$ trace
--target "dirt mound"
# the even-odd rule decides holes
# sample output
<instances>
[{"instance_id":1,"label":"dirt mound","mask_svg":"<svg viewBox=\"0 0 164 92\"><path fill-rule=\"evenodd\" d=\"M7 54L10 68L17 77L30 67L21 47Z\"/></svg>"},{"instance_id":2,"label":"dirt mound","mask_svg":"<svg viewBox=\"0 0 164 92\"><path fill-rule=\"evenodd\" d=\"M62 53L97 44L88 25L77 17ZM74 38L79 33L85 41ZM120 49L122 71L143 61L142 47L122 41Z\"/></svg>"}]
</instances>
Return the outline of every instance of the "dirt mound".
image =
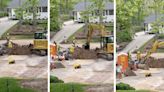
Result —
<instances>
[{"instance_id":1,"label":"dirt mound","mask_svg":"<svg viewBox=\"0 0 164 92\"><path fill-rule=\"evenodd\" d=\"M32 47L32 45L20 45L13 43L12 44L12 48L8 48L7 50L7 54L12 55L28 55L32 53L31 51Z\"/></svg>"},{"instance_id":2,"label":"dirt mound","mask_svg":"<svg viewBox=\"0 0 164 92\"><path fill-rule=\"evenodd\" d=\"M146 62L147 65L151 68L164 68L164 58L158 59L156 59L152 57L150 57Z\"/></svg>"},{"instance_id":3,"label":"dirt mound","mask_svg":"<svg viewBox=\"0 0 164 92\"><path fill-rule=\"evenodd\" d=\"M87 50L83 48L77 47L76 46L75 51L73 55L73 58L76 59L97 59L98 58L97 53L95 50Z\"/></svg>"}]
</instances>

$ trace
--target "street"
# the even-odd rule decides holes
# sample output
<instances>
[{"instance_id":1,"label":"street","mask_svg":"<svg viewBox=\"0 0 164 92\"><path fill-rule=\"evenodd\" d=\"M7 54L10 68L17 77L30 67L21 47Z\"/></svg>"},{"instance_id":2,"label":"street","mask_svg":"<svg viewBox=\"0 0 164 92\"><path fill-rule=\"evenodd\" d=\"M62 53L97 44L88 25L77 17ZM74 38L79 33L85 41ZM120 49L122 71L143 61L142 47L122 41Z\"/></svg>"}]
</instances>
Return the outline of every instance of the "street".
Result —
<instances>
[{"instance_id":1,"label":"street","mask_svg":"<svg viewBox=\"0 0 164 92\"><path fill-rule=\"evenodd\" d=\"M57 43L61 43L62 41L66 40L72 35L79 29L83 26L84 26L84 24L80 24L72 22L66 22L68 23L63 23L65 24L61 30L51 39L51 42L56 41Z\"/></svg>"},{"instance_id":2,"label":"street","mask_svg":"<svg viewBox=\"0 0 164 92\"><path fill-rule=\"evenodd\" d=\"M17 23L18 23L18 20L8 20L8 18L6 16L5 18L1 18L0 21L0 38L3 34L4 33Z\"/></svg>"}]
</instances>

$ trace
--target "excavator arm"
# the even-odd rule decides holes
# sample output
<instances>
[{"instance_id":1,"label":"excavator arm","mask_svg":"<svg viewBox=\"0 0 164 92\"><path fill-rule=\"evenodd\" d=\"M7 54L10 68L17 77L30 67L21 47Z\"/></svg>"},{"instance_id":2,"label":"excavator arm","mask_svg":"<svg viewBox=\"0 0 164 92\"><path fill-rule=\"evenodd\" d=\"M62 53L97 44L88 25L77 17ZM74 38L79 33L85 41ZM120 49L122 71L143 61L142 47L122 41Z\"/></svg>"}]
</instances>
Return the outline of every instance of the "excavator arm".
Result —
<instances>
[{"instance_id":1,"label":"excavator arm","mask_svg":"<svg viewBox=\"0 0 164 92\"><path fill-rule=\"evenodd\" d=\"M155 41L153 45L152 46L152 47L147 53L143 61L145 62L151 55L152 53L156 52L159 47L164 47L164 42Z\"/></svg>"},{"instance_id":2,"label":"excavator arm","mask_svg":"<svg viewBox=\"0 0 164 92\"><path fill-rule=\"evenodd\" d=\"M93 32L93 31L97 30L100 31L100 36L102 37L106 35L105 27L103 25L91 24L87 26L89 27L88 28L87 39L85 47L85 49L89 49L90 48L90 44Z\"/></svg>"}]
</instances>

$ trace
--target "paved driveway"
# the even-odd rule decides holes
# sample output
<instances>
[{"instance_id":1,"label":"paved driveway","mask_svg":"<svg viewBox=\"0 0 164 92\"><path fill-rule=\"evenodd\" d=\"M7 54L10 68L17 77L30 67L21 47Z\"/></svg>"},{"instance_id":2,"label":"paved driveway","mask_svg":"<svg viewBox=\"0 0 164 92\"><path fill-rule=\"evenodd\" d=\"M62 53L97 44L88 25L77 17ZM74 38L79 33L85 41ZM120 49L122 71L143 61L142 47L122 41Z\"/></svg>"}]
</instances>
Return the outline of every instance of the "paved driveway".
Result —
<instances>
[{"instance_id":1,"label":"paved driveway","mask_svg":"<svg viewBox=\"0 0 164 92\"><path fill-rule=\"evenodd\" d=\"M8 18L6 16L5 18L1 18L0 21L0 38L3 34L4 33L17 23L18 23L18 20L8 20Z\"/></svg>"},{"instance_id":2,"label":"paved driveway","mask_svg":"<svg viewBox=\"0 0 164 92\"><path fill-rule=\"evenodd\" d=\"M143 32L140 32L136 33L136 35L133 41L130 42L126 47L127 48L125 48L120 52L122 52L126 53L130 51L132 52L137 49L144 45L144 44L155 36L155 35L146 34Z\"/></svg>"},{"instance_id":3,"label":"paved driveway","mask_svg":"<svg viewBox=\"0 0 164 92\"><path fill-rule=\"evenodd\" d=\"M74 23L73 21L71 22L72 21L68 22L65 22L63 27L62 30L59 31L51 40L51 42L56 41L57 43L61 43L63 41L67 39L72 35L79 29L83 26L85 25L83 24Z\"/></svg>"}]
</instances>

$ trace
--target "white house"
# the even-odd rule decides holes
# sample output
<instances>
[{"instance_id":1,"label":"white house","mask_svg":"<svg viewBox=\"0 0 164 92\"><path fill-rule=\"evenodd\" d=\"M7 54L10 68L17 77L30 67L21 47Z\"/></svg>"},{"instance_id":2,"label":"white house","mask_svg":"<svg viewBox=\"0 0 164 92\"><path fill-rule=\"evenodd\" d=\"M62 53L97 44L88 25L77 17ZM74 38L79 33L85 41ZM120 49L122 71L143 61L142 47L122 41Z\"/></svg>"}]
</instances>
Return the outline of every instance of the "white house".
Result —
<instances>
[{"instance_id":1,"label":"white house","mask_svg":"<svg viewBox=\"0 0 164 92\"><path fill-rule=\"evenodd\" d=\"M84 22L84 21L81 15L82 12L85 11L86 7L91 7L92 3L93 2L80 2L78 3L74 6L73 14L74 20L74 21L79 22ZM105 5L103 12L103 22L109 23L107 22L113 22L114 20L114 4L110 2L107 2ZM100 21L98 15L97 17L99 10L95 9L94 10L91 15L90 13L89 16L89 22L94 23L98 23Z\"/></svg>"},{"instance_id":2,"label":"white house","mask_svg":"<svg viewBox=\"0 0 164 92\"><path fill-rule=\"evenodd\" d=\"M164 15L160 15L162 14L156 16L155 14L152 14L146 17L144 22L145 30L146 33L151 33L153 30L153 26L152 28L153 23L157 20L155 19L160 19L160 21L164 22L164 19L161 18L164 17ZM164 33L164 25L161 25L159 28L159 33Z\"/></svg>"},{"instance_id":3,"label":"white house","mask_svg":"<svg viewBox=\"0 0 164 92\"><path fill-rule=\"evenodd\" d=\"M13 0L9 3L8 8L8 14L10 19L16 19L17 17L16 13L15 12L18 7L19 9L19 6L21 6L27 1L25 0ZM39 4L37 14L37 19L48 19L48 7L47 9L48 4L48 0L39 0ZM33 17L34 16L30 13L28 13L28 11L30 11L31 10L26 10L27 13L24 13L23 15L23 19L32 19Z\"/></svg>"}]
</instances>

